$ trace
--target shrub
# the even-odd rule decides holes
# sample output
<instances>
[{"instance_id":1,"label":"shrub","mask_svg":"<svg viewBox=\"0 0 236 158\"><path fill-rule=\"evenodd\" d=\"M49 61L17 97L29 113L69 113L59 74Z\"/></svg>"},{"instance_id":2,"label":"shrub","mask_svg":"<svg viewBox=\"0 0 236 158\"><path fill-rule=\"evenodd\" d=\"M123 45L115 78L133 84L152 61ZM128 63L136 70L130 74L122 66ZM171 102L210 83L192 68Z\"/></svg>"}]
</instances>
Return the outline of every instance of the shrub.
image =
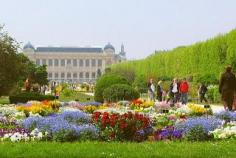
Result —
<instances>
[{"instance_id":1,"label":"shrub","mask_svg":"<svg viewBox=\"0 0 236 158\"><path fill-rule=\"evenodd\" d=\"M220 98L219 87L216 85L210 85L212 86L208 86L208 90L207 95L210 101L215 103L219 103L220 102Z\"/></svg>"},{"instance_id":2,"label":"shrub","mask_svg":"<svg viewBox=\"0 0 236 158\"><path fill-rule=\"evenodd\" d=\"M103 91L110 86L114 84L128 84L128 82L123 78L117 75L107 74L105 75L103 75L97 82L95 88L95 92L94 97L95 101L102 102L104 101L103 96Z\"/></svg>"},{"instance_id":3,"label":"shrub","mask_svg":"<svg viewBox=\"0 0 236 158\"><path fill-rule=\"evenodd\" d=\"M103 91L103 99L107 101L112 101L112 102L120 100L131 100L139 98L140 96L137 90L136 90L130 86L125 84L115 84L107 88Z\"/></svg>"},{"instance_id":4,"label":"shrub","mask_svg":"<svg viewBox=\"0 0 236 158\"><path fill-rule=\"evenodd\" d=\"M197 125L190 129L186 135L187 140L192 141L201 141L208 140L209 138L208 134L206 133L201 125Z\"/></svg>"},{"instance_id":5,"label":"shrub","mask_svg":"<svg viewBox=\"0 0 236 158\"><path fill-rule=\"evenodd\" d=\"M32 100L42 101L45 100L54 100L55 98L54 96L50 95L43 95L38 93L32 92L25 92L15 95L9 96L10 103L25 103Z\"/></svg>"}]
</instances>

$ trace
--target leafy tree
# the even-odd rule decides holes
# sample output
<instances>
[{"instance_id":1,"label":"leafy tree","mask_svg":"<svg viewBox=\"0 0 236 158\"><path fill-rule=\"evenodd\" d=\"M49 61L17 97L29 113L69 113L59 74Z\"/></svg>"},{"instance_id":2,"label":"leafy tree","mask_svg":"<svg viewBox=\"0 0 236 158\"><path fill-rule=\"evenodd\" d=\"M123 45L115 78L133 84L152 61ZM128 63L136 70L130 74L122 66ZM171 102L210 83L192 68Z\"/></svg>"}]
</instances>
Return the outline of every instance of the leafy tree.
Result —
<instances>
[{"instance_id":1,"label":"leafy tree","mask_svg":"<svg viewBox=\"0 0 236 158\"><path fill-rule=\"evenodd\" d=\"M21 73L23 65L22 64L18 54L17 55L18 44L13 38L9 36L7 32L4 31L2 26L0 26L0 71L0 96L4 95L8 95L11 91L17 84L18 81L21 77Z\"/></svg>"},{"instance_id":2,"label":"leafy tree","mask_svg":"<svg viewBox=\"0 0 236 158\"><path fill-rule=\"evenodd\" d=\"M47 74L48 76L46 69L46 65L41 65L43 66L37 66L35 69L35 71L32 75L32 79L34 83L38 83L40 86L45 85L49 84L48 83Z\"/></svg>"}]
</instances>

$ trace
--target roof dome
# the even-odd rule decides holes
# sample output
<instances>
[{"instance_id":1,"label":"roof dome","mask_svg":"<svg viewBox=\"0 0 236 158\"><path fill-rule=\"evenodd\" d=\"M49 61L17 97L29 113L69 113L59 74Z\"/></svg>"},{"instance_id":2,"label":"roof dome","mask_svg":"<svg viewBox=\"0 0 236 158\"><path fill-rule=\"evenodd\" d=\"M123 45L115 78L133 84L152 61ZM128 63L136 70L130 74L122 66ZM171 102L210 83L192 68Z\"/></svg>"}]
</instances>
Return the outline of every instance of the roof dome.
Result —
<instances>
[{"instance_id":1,"label":"roof dome","mask_svg":"<svg viewBox=\"0 0 236 158\"><path fill-rule=\"evenodd\" d=\"M109 42L104 48L104 50L109 49L113 49L111 50L115 51L115 49Z\"/></svg>"},{"instance_id":2,"label":"roof dome","mask_svg":"<svg viewBox=\"0 0 236 158\"><path fill-rule=\"evenodd\" d=\"M34 46L29 42L25 45L24 45L23 49L34 49Z\"/></svg>"}]
</instances>

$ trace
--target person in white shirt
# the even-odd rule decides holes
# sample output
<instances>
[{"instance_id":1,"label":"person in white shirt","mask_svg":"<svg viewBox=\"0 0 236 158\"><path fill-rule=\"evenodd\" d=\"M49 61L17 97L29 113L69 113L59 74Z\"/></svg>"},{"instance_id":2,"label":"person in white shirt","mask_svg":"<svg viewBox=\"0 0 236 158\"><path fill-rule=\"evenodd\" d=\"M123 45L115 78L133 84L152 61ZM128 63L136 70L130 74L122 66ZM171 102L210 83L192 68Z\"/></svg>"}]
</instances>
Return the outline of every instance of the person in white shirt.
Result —
<instances>
[{"instance_id":1,"label":"person in white shirt","mask_svg":"<svg viewBox=\"0 0 236 158\"><path fill-rule=\"evenodd\" d=\"M155 86L153 82L153 79L151 78L148 84L148 89L149 97L151 101L155 101Z\"/></svg>"}]
</instances>

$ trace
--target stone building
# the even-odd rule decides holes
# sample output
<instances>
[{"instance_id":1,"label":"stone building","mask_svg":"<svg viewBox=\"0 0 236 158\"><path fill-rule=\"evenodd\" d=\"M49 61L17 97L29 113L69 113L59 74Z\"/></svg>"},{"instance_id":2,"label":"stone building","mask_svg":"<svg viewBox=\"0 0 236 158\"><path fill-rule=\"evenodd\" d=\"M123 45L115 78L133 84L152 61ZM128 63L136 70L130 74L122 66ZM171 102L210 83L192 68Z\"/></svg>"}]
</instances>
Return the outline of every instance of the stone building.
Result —
<instances>
[{"instance_id":1,"label":"stone building","mask_svg":"<svg viewBox=\"0 0 236 158\"><path fill-rule=\"evenodd\" d=\"M91 82L95 82L98 77L104 72L106 67L112 64L118 63L126 60L126 54L124 50L124 45L121 46L121 51L117 54L115 53L115 49L109 42L104 48L98 47L35 47L29 42L23 47L23 52L29 59L33 61L38 65L47 65L48 79L52 81L61 82L70 82L74 83Z\"/></svg>"}]
</instances>

